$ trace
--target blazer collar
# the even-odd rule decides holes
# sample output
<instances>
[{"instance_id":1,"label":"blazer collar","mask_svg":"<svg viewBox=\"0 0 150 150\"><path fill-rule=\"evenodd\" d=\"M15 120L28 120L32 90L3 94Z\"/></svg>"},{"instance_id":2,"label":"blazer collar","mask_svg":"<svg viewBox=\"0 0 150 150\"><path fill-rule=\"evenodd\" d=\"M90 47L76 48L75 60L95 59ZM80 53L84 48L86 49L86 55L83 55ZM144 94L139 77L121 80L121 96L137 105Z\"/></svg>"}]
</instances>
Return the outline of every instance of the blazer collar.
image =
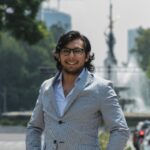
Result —
<instances>
[{"instance_id":1,"label":"blazer collar","mask_svg":"<svg viewBox=\"0 0 150 150\"><path fill-rule=\"evenodd\" d=\"M53 85L58 77L60 73L59 71L55 76L46 81L45 89L45 93L47 96L49 100L49 106L50 104L49 109L51 106L51 113L52 113L54 114L50 114L56 117L57 118L59 113L57 112L59 112L58 109L55 97Z\"/></svg>"},{"instance_id":2,"label":"blazer collar","mask_svg":"<svg viewBox=\"0 0 150 150\"><path fill-rule=\"evenodd\" d=\"M74 89L73 93L70 95L69 96L68 104L66 105L63 116L62 117L67 113L75 101L79 99L77 98L80 93L84 90L84 88L93 82L93 74L89 72L88 72L87 68L82 76L82 78L80 78L79 82ZM50 79L48 84L45 89L45 90L48 94L50 98L50 101L52 102L50 102L55 111L55 112L57 115L57 117L59 113L55 97L53 85L58 78L60 74L60 72L58 72L54 77Z\"/></svg>"}]
</instances>

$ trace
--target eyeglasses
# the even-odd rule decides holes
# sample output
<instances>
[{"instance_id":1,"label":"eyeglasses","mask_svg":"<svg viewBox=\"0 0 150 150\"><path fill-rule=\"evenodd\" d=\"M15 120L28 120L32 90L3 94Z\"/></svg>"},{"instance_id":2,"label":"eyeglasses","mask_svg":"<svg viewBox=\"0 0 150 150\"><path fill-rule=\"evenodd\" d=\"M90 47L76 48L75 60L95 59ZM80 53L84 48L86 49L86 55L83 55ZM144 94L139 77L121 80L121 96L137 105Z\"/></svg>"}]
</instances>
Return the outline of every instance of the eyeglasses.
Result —
<instances>
[{"instance_id":1,"label":"eyeglasses","mask_svg":"<svg viewBox=\"0 0 150 150\"><path fill-rule=\"evenodd\" d=\"M84 51L84 49L78 48L71 49L67 48L63 48L61 51L61 55L62 54L66 56L68 56L72 51L74 55L82 55Z\"/></svg>"}]
</instances>

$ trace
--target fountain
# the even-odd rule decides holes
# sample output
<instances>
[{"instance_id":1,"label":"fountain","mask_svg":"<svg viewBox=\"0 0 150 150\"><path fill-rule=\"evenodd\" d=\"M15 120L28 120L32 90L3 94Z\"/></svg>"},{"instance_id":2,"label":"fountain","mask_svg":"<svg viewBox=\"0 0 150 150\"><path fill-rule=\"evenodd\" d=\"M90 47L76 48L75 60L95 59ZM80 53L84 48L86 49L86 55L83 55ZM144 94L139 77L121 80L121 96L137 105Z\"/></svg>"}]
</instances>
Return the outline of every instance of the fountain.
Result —
<instances>
[{"instance_id":1,"label":"fountain","mask_svg":"<svg viewBox=\"0 0 150 150\"><path fill-rule=\"evenodd\" d=\"M135 53L130 53L130 59L128 63L128 65L119 67L118 65L117 67L117 61L113 52L115 41L114 35L113 32L113 23L112 8L112 3L110 0L110 8L109 23L109 27L108 25L109 32L105 33L107 46L108 46L108 54L105 60L104 61L104 66L103 70L104 71L96 69L98 74L103 72L104 74L104 78L111 80L114 82L115 90L118 95L120 105L121 105L124 112L148 112L150 107L150 101L149 103L150 93L150 81L142 70L138 65L137 60L136 62L137 57Z\"/></svg>"},{"instance_id":2,"label":"fountain","mask_svg":"<svg viewBox=\"0 0 150 150\"><path fill-rule=\"evenodd\" d=\"M130 53L130 60L127 67L123 67L121 71L117 71L117 76L118 82L125 87L129 87L128 88L126 91L122 92L120 92L120 96L127 100L130 99L135 100L134 105L131 105L125 108L126 111L142 112L146 112L150 111L150 100L149 102L150 94L150 79L146 76L144 72L139 66L136 59L137 59L137 55L134 53Z\"/></svg>"}]
</instances>

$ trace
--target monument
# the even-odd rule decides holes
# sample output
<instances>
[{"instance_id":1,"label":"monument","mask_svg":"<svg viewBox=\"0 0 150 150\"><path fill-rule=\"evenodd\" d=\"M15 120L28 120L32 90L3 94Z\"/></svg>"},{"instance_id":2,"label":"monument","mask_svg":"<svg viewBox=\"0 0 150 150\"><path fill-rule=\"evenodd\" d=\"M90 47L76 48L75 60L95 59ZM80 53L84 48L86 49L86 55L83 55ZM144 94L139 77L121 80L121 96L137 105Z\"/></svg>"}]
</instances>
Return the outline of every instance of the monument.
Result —
<instances>
[{"instance_id":1,"label":"monument","mask_svg":"<svg viewBox=\"0 0 150 150\"><path fill-rule=\"evenodd\" d=\"M112 1L110 0L109 13L109 22L108 31L110 32L106 33L105 31L106 42L108 47L108 51L106 59L104 61L105 73L104 73L105 78L114 82L114 87L119 99L119 102L122 107L123 110L125 110L125 106L131 104L129 105L134 104L135 100L131 99L128 98L128 99L121 97L120 94L121 92L125 92L125 91L129 90L129 87L128 87L124 85L120 85L122 86L117 85L118 81L118 77L117 74L118 70L117 65L117 59L115 58L114 51L114 46L116 41L114 36L113 29L114 25L113 16L113 8Z\"/></svg>"},{"instance_id":2,"label":"monument","mask_svg":"<svg viewBox=\"0 0 150 150\"><path fill-rule=\"evenodd\" d=\"M105 76L106 78L110 80L114 80L115 77L113 73L113 69L116 67L117 63L117 61L114 54L114 49L115 39L113 31L113 23L114 25L113 18L113 11L112 13L113 7L112 3L110 0L109 17L109 22L108 31L109 29L108 33L105 32L107 47L108 45L108 51L106 59L104 61L104 65L106 69Z\"/></svg>"}]
</instances>

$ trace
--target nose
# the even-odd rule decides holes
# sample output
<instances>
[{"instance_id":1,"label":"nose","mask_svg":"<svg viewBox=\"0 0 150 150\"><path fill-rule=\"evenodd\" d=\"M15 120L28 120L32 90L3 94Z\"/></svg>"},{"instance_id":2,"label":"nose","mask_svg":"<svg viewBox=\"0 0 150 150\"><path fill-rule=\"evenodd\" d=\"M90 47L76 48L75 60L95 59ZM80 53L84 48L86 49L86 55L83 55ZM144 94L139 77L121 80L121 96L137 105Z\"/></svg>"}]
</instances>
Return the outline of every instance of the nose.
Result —
<instances>
[{"instance_id":1,"label":"nose","mask_svg":"<svg viewBox=\"0 0 150 150\"><path fill-rule=\"evenodd\" d=\"M69 56L73 57L74 56L74 52L72 50L69 55Z\"/></svg>"}]
</instances>

